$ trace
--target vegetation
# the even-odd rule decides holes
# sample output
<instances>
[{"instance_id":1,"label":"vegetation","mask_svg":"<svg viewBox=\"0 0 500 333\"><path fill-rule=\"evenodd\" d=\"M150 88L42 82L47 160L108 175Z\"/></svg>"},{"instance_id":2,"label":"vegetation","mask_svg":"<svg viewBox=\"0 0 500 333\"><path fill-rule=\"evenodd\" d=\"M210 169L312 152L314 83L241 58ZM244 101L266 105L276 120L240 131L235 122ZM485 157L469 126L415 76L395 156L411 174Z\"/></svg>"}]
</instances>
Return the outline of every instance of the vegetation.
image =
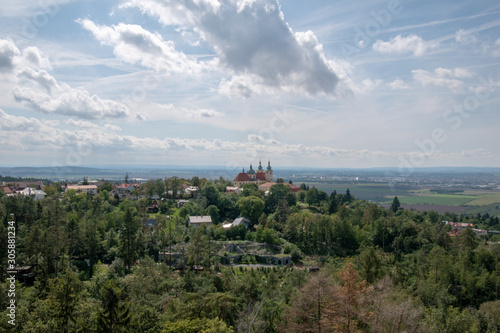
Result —
<instances>
[{"instance_id":1,"label":"vegetation","mask_svg":"<svg viewBox=\"0 0 500 333\"><path fill-rule=\"evenodd\" d=\"M402 197L393 195L389 209L357 198L348 189L328 194L319 187L300 185L301 191L294 195L284 183L272 186L267 196L254 185L245 186L241 194L226 194L225 189L229 182L222 180L172 178L148 181L132 198L126 200L108 193L112 190L107 183L94 195L69 191L62 193L58 184L52 184L53 194L38 202L29 197L0 196L0 275L0 330L18 332L364 332L493 332L499 331L500 248L497 236L478 237L470 227L450 237L451 227L441 221L466 222L483 229L500 230L499 216L481 213L475 215L410 211L401 208ZM16 327L11 327L7 315L7 229L13 213L16 231L16 261L18 265L31 266L36 276L32 284L16 282ZM224 265L218 253L221 244L240 243L244 240L257 241L277 257L292 256L293 265L277 266L258 263L256 256L243 255L244 267ZM210 215L215 223L208 227L188 227L187 218L191 215ZM240 215L250 219L250 229L242 225L225 229L222 224ZM182 184L200 186L197 193L185 194L180 191ZM182 259L172 263L170 259L176 247L183 250ZM156 195L161 197L158 211L153 213L149 210ZM190 200L178 209L176 201L181 198ZM156 222L153 226L143 223L152 217ZM308 271L311 266L320 266L319 272Z\"/></svg>"}]
</instances>

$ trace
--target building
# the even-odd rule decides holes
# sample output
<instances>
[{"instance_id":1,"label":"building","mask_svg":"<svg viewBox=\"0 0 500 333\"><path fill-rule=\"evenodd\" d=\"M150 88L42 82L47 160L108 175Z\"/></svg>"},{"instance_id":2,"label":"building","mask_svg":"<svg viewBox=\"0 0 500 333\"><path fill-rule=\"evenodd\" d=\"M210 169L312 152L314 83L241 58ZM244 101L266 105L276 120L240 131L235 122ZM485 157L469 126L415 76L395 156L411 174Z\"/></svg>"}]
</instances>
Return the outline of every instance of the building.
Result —
<instances>
[{"instance_id":1,"label":"building","mask_svg":"<svg viewBox=\"0 0 500 333\"><path fill-rule=\"evenodd\" d=\"M239 173L233 181L235 187L241 187L246 184L250 183L254 183L258 185L262 183L269 182L273 182L273 171L269 160L266 170L262 167L261 161L259 161L259 166L257 170L253 170L252 164L250 164L250 167L246 173L243 168L242 173Z\"/></svg>"},{"instance_id":2,"label":"building","mask_svg":"<svg viewBox=\"0 0 500 333\"><path fill-rule=\"evenodd\" d=\"M74 190L78 193L89 193L94 195L97 194L97 189L98 191L97 185L67 185L65 191L65 192L69 190Z\"/></svg>"},{"instance_id":3,"label":"building","mask_svg":"<svg viewBox=\"0 0 500 333\"><path fill-rule=\"evenodd\" d=\"M6 196L11 196L15 194L15 190L10 187L11 186L5 185L0 185L0 192L4 192L2 193Z\"/></svg>"},{"instance_id":4,"label":"building","mask_svg":"<svg viewBox=\"0 0 500 333\"><path fill-rule=\"evenodd\" d=\"M197 227L203 225L203 224L208 226L212 224L212 221L211 216L189 216L188 223L189 226L193 226Z\"/></svg>"},{"instance_id":5,"label":"building","mask_svg":"<svg viewBox=\"0 0 500 333\"><path fill-rule=\"evenodd\" d=\"M40 200L46 197L47 196L46 193L41 190L34 189L34 188L27 187L22 190L16 191L16 194L27 196L33 196L35 200Z\"/></svg>"},{"instance_id":6,"label":"building","mask_svg":"<svg viewBox=\"0 0 500 333\"><path fill-rule=\"evenodd\" d=\"M259 185L259 190L263 190L267 195L269 191L272 186L277 184L279 183L269 182L268 183L264 183ZM281 183L284 185L288 187L289 187L291 193L296 193L300 191L300 187L286 182L285 183Z\"/></svg>"},{"instance_id":7,"label":"building","mask_svg":"<svg viewBox=\"0 0 500 333\"><path fill-rule=\"evenodd\" d=\"M241 225L245 225L246 229L248 229L250 224L250 221L247 219L243 217L238 217L231 223L222 224L224 225L222 227L225 229L232 228L230 227Z\"/></svg>"}]
</instances>

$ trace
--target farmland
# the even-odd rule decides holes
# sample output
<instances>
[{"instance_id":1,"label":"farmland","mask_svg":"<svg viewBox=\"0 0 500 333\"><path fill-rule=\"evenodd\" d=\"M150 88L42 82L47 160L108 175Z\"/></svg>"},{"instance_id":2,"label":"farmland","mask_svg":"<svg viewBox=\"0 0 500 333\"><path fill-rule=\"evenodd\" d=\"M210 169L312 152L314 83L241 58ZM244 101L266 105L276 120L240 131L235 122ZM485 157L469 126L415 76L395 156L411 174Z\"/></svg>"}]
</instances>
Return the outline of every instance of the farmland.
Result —
<instances>
[{"instance_id":1,"label":"farmland","mask_svg":"<svg viewBox=\"0 0 500 333\"><path fill-rule=\"evenodd\" d=\"M500 190L484 189L454 188L452 189L440 187L409 185L402 185L396 186L389 184L356 183L346 184L329 184L318 182L312 182L307 185L313 186L329 194L335 190L338 193L344 193L348 188L353 196L360 199L369 200L384 206L389 206L396 195L404 208L419 210L435 210L439 212L472 213L488 213L494 215L500 215Z\"/></svg>"}]
</instances>

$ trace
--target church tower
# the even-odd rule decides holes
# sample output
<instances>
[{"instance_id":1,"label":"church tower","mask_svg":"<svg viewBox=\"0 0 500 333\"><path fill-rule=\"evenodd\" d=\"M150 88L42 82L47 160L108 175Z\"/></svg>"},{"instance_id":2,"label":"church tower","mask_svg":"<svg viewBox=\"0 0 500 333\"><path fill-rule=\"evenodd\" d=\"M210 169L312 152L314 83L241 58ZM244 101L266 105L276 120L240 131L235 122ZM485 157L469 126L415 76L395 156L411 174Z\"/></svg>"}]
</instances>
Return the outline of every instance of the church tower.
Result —
<instances>
[{"instance_id":1,"label":"church tower","mask_svg":"<svg viewBox=\"0 0 500 333\"><path fill-rule=\"evenodd\" d=\"M270 162L268 159L268 164L267 168L265 172L266 176L266 181L271 181L272 183L273 179L273 171L270 164Z\"/></svg>"},{"instance_id":2,"label":"church tower","mask_svg":"<svg viewBox=\"0 0 500 333\"><path fill-rule=\"evenodd\" d=\"M254 169L253 171L252 164L250 164L250 168L247 172L247 173L251 180L255 180L256 178L256 173Z\"/></svg>"}]
</instances>

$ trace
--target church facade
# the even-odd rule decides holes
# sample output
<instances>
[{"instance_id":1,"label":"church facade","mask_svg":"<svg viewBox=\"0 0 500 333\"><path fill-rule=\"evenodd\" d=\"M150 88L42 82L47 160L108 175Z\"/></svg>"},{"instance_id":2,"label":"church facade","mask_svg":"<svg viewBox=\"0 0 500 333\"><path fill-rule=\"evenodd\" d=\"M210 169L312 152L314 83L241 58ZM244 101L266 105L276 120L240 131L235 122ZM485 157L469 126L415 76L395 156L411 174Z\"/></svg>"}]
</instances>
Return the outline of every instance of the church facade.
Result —
<instances>
[{"instance_id":1,"label":"church facade","mask_svg":"<svg viewBox=\"0 0 500 333\"><path fill-rule=\"evenodd\" d=\"M254 183L258 185L262 183L269 182L273 182L273 171L269 160L268 165L265 171L262 165L260 160L259 165L255 171L250 163L250 168L245 173L244 168L236 177L233 181L235 187L241 187L245 184Z\"/></svg>"}]
</instances>

